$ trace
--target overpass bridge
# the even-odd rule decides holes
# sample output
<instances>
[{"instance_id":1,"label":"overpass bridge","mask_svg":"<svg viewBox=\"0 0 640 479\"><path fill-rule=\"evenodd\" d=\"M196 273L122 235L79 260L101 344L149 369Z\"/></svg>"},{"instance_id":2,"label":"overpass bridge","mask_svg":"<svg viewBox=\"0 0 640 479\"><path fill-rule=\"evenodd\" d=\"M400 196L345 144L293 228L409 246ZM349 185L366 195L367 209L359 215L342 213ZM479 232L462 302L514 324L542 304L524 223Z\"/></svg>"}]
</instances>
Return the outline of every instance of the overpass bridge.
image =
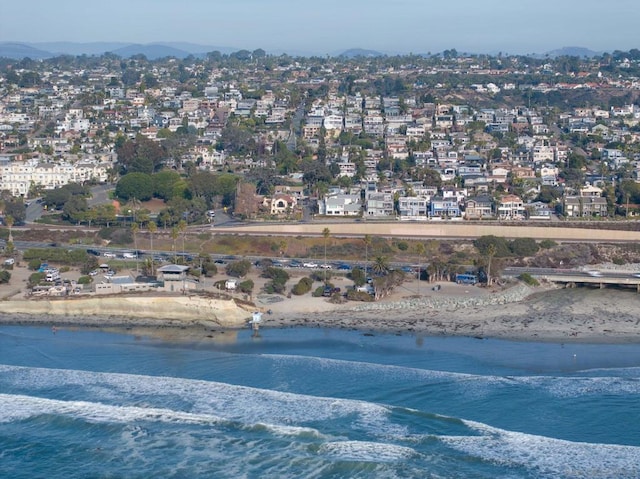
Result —
<instances>
[{"instance_id":1,"label":"overpass bridge","mask_svg":"<svg viewBox=\"0 0 640 479\"><path fill-rule=\"evenodd\" d=\"M610 270L603 271L592 269L585 270L577 269L533 268L528 268L510 267L503 270L502 275L507 276L516 277L524 273L528 273L535 278L566 285L568 287L573 287L577 285L593 285L602 289L608 285L612 285L622 287L635 288L638 293L640 293L640 272L634 272Z\"/></svg>"}]
</instances>

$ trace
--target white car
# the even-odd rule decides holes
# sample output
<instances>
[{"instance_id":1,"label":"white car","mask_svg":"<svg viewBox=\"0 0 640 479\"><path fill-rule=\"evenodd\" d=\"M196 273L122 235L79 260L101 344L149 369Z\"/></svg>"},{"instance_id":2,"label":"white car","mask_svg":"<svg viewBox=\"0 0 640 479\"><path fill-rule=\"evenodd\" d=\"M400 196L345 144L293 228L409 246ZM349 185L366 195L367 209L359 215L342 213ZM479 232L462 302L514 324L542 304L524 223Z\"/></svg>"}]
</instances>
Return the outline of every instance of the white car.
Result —
<instances>
[{"instance_id":1,"label":"white car","mask_svg":"<svg viewBox=\"0 0 640 479\"><path fill-rule=\"evenodd\" d=\"M123 253L122 255L124 259L135 259L136 257L137 256L133 253Z\"/></svg>"},{"instance_id":2,"label":"white car","mask_svg":"<svg viewBox=\"0 0 640 479\"><path fill-rule=\"evenodd\" d=\"M590 276L597 277L601 277L602 275L601 271L591 270L586 272Z\"/></svg>"},{"instance_id":3,"label":"white car","mask_svg":"<svg viewBox=\"0 0 640 479\"><path fill-rule=\"evenodd\" d=\"M104 257L111 258L116 258L116 254L114 253L108 252L104 252L103 255Z\"/></svg>"},{"instance_id":4,"label":"white car","mask_svg":"<svg viewBox=\"0 0 640 479\"><path fill-rule=\"evenodd\" d=\"M318 268L319 265L317 263L311 262L305 262L304 264L303 262L303 267L308 268Z\"/></svg>"},{"instance_id":5,"label":"white car","mask_svg":"<svg viewBox=\"0 0 640 479\"><path fill-rule=\"evenodd\" d=\"M332 265L328 264L323 264L319 266L323 269L328 269L326 270L332 269Z\"/></svg>"}]
</instances>

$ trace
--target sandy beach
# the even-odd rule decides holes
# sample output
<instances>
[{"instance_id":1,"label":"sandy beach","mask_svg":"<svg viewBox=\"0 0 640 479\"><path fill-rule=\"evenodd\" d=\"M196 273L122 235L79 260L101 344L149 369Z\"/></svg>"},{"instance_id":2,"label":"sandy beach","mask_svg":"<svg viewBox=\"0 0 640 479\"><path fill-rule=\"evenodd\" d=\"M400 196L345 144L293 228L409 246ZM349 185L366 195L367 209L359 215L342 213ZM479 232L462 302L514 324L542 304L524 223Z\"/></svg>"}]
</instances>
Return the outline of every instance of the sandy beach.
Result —
<instances>
[{"instance_id":1,"label":"sandy beach","mask_svg":"<svg viewBox=\"0 0 640 479\"><path fill-rule=\"evenodd\" d=\"M629 290L580 288L574 289L560 289L550 284L531 287L515 282L499 287L488 288L443 282L437 284L408 280L383 300L371 303L349 302L336 304L322 297L255 294L252 300L256 306L193 296L170 295L154 296L122 296L64 299L27 300L16 286L28 272L18 270L14 284L2 286L3 299L0 303L0 324L43 324L61 326L85 326L106 328L145 329L152 333L154 329L173 328L184 331L184 335L208 337L211 332L246 328L254 310L263 312L261 329L299 327L320 327L400 334L429 335L451 335L483 338L488 337L535 341L586 342L640 342L640 295ZM345 287L349 281L345 278L334 278L338 286Z\"/></svg>"}]
</instances>

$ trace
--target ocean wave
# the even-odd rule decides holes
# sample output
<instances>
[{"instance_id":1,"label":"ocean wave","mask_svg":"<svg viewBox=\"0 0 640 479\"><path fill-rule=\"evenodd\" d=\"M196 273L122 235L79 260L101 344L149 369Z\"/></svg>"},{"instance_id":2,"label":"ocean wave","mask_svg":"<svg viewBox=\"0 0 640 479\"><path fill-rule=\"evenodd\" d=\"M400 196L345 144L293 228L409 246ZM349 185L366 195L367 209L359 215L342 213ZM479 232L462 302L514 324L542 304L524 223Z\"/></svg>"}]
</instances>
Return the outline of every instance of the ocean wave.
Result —
<instances>
[{"instance_id":1,"label":"ocean wave","mask_svg":"<svg viewBox=\"0 0 640 479\"><path fill-rule=\"evenodd\" d=\"M388 378L395 380L419 381L423 385L439 385L462 386L465 395L478 397L487 395L498 387L511 387L516 386L544 390L552 397L559 398L596 395L600 394L619 395L640 394L640 368L620 368L608 369L608 376L589 375L568 377L561 377L550 375L535 376L493 375L480 375L434 370L429 370L400 366L322 358L315 358L281 355L269 355L268 358L275 358L289 365L298 364L308 367L313 366L325 371L333 369L343 375L348 368L355 374L372 374L381 380Z\"/></svg>"},{"instance_id":2,"label":"ocean wave","mask_svg":"<svg viewBox=\"0 0 640 479\"><path fill-rule=\"evenodd\" d=\"M393 462L402 461L419 454L413 449L408 447L390 444L362 441L338 441L324 444L321 446L319 452L328 456L341 460L365 462Z\"/></svg>"},{"instance_id":3,"label":"ocean wave","mask_svg":"<svg viewBox=\"0 0 640 479\"><path fill-rule=\"evenodd\" d=\"M108 403L112 406L132 406L144 412L168 406L196 415L216 415L219 420L236 421L244 425L269 424L274 426L285 426L335 420L345 422L354 428L396 435L406 432L404 428L388 421L389 408L383 405L363 401L313 396L240 386L215 382L159 376L145 376L116 373L101 373L55 369L0 366L0 383L10 384L12 389L27 390L29 396L50 395L53 389L64 395L65 405L81 399L89 403ZM0 412L0 418L9 417L10 411ZM10 414L18 414L20 410L16 409Z\"/></svg>"},{"instance_id":4,"label":"ocean wave","mask_svg":"<svg viewBox=\"0 0 640 479\"><path fill-rule=\"evenodd\" d=\"M574 442L500 429L476 422L464 420L465 424L480 435L462 436L442 436L438 439L450 447L482 460L503 466L525 468L535 472L536 477L547 478L568 477L580 479L614 479L639 477L640 465L640 447L617 445Z\"/></svg>"}]
</instances>

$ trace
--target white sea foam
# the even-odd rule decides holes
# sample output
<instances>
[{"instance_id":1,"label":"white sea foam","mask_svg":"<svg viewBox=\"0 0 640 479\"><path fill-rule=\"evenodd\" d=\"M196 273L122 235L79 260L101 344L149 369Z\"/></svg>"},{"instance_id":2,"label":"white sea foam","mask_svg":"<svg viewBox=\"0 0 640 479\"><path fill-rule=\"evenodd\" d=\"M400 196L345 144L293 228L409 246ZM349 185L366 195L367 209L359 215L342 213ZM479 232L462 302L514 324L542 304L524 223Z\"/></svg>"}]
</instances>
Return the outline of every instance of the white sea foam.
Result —
<instances>
[{"instance_id":1,"label":"white sea foam","mask_svg":"<svg viewBox=\"0 0 640 479\"><path fill-rule=\"evenodd\" d=\"M320 452L334 458L351 461L374 462L395 462L404 460L418 454L416 451L408 447L381 443L361 441L340 441L327 443L321 446Z\"/></svg>"},{"instance_id":2,"label":"white sea foam","mask_svg":"<svg viewBox=\"0 0 640 479\"><path fill-rule=\"evenodd\" d=\"M160 411L168 404L178 403L188 408L185 419L193 417L214 417L220 420L234 421L246 427L262 424L280 425L303 424L316 421L337 420L381 434L400 435L405 430L390 423L388 417L390 409L382 405L353 400L319 397L189 379L110 373L100 373L49 369L2 366L0 372L4 376L11 375L11 383L29 389L29 394L34 395L33 391L61 388L65 390L65 399L78 399L92 403L111 403L115 406L134 406L143 411ZM106 397L101 395L95 396L95 391L110 390ZM0 418L8 416L9 412L0 412ZM14 410L11 417L18 417L19 411ZM146 407L139 407L142 402Z\"/></svg>"},{"instance_id":3,"label":"white sea foam","mask_svg":"<svg viewBox=\"0 0 640 479\"><path fill-rule=\"evenodd\" d=\"M536 477L549 478L568 477L580 479L628 479L640 477L640 447L605 444L580 443L504 430L473 421L464 421L465 424L481 434L477 436L441 436L439 440L453 448L483 460L506 466L526 468L536 473Z\"/></svg>"},{"instance_id":4,"label":"white sea foam","mask_svg":"<svg viewBox=\"0 0 640 479\"><path fill-rule=\"evenodd\" d=\"M197 414L161 408L146 408L131 406L117 406L85 401L66 401L19 395L0 394L0 422L5 422L23 419L43 414L53 414L79 418L90 422L131 423L142 421L170 423L197 424L210 425L224 422L222 418L209 414Z\"/></svg>"}]
</instances>

